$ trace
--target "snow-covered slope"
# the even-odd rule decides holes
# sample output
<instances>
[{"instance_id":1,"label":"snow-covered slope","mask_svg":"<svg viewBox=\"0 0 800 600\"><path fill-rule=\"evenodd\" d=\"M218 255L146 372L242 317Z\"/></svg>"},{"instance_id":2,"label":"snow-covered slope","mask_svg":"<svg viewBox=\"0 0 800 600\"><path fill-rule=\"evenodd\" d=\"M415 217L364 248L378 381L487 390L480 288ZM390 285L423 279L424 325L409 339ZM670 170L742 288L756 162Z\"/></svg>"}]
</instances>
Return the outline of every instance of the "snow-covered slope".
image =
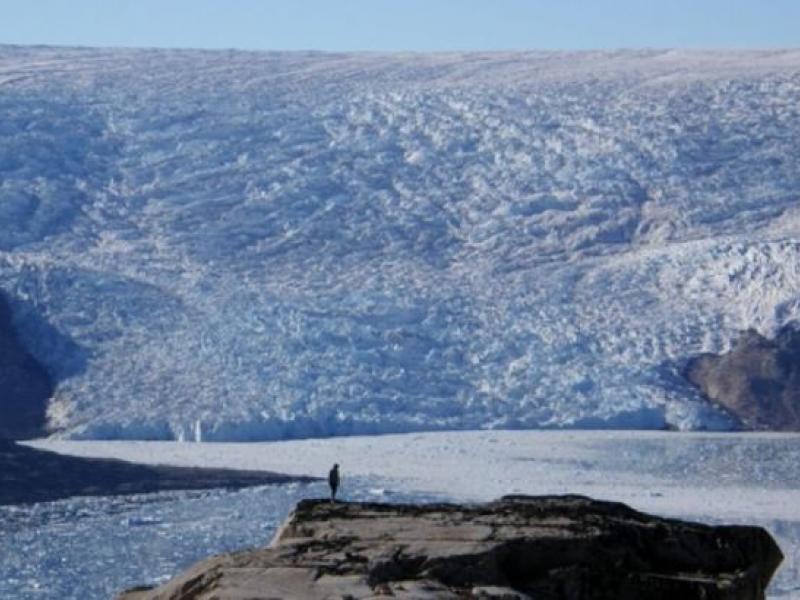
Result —
<instances>
[{"instance_id":1,"label":"snow-covered slope","mask_svg":"<svg viewBox=\"0 0 800 600\"><path fill-rule=\"evenodd\" d=\"M691 353L725 350L740 329L755 327L765 335L800 313L800 51L722 53L673 51L406 55L70 49L0 47L0 286L15 303L17 325L29 346L60 381L50 423L72 437L255 439L446 428L505 427L728 427L731 423L705 405L675 373Z\"/></svg>"}]
</instances>

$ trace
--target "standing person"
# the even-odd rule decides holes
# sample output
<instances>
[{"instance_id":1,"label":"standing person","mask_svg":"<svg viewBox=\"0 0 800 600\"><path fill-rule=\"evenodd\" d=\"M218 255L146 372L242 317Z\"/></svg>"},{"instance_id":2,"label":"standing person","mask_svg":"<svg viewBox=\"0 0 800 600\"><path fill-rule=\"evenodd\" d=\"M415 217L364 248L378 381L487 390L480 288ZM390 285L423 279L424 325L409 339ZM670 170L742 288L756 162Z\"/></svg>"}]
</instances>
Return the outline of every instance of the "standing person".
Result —
<instances>
[{"instance_id":1,"label":"standing person","mask_svg":"<svg viewBox=\"0 0 800 600\"><path fill-rule=\"evenodd\" d=\"M335 463L329 473L328 478L329 485L331 489L331 503L335 502L337 490L339 486L340 481L339 470L339 465Z\"/></svg>"}]
</instances>

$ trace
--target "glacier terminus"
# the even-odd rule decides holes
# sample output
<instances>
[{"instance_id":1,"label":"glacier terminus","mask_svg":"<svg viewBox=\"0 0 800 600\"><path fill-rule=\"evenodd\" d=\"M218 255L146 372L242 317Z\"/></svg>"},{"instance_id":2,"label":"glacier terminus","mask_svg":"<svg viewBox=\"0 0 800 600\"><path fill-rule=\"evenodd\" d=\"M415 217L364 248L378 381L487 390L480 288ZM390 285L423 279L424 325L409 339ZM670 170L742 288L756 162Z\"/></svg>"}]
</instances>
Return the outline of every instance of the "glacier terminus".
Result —
<instances>
[{"instance_id":1,"label":"glacier terminus","mask_svg":"<svg viewBox=\"0 0 800 600\"><path fill-rule=\"evenodd\" d=\"M732 429L736 421L710 404L680 374L687 360L701 352L723 352L747 328L768 336L800 314L800 51L642 51L407 54L100 49L0 46L0 291L9 301L17 331L57 383L47 416L49 430L70 438L239 441L453 429L585 428Z\"/></svg>"}]
</instances>

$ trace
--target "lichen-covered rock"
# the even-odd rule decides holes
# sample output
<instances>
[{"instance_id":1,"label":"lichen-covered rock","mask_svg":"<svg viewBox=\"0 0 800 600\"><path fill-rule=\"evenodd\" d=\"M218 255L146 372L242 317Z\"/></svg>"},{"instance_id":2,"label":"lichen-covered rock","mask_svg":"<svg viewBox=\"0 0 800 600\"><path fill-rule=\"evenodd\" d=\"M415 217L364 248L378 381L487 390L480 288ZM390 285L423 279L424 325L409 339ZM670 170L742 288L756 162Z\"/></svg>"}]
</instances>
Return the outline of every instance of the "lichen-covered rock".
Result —
<instances>
[{"instance_id":1,"label":"lichen-covered rock","mask_svg":"<svg viewBox=\"0 0 800 600\"><path fill-rule=\"evenodd\" d=\"M780 330L772 341L751 330L742 335L730 352L720 355L704 354L690 361L687 367L687 377L694 384L713 402L725 408L739 419L744 427L751 429L784 430L800 430L800 328L796 325L789 325Z\"/></svg>"},{"instance_id":2,"label":"lichen-covered rock","mask_svg":"<svg viewBox=\"0 0 800 600\"><path fill-rule=\"evenodd\" d=\"M361 599L378 597L413 598L515 598L649 600L693 599L718 600L760 599L783 555L767 531L757 527L709 526L649 516L621 504L597 501L579 496L511 497L483 505L392 505L302 500L268 548L215 557L202 562L158 589L130 591L120 597L125 600L314 598Z\"/></svg>"}]
</instances>

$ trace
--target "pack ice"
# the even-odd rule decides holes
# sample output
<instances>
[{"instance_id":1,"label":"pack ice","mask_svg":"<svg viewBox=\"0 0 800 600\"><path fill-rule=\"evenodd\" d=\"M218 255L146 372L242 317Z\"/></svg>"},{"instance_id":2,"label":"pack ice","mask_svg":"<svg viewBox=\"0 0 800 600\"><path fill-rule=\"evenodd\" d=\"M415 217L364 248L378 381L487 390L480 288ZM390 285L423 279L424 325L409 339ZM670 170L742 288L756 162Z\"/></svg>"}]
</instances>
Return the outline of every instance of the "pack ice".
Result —
<instances>
[{"instance_id":1,"label":"pack ice","mask_svg":"<svg viewBox=\"0 0 800 600\"><path fill-rule=\"evenodd\" d=\"M554 427L729 428L736 424L702 400L680 375L687 358L702 351L723 351L747 327L769 335L800 312L800 51L736 52L663 51L406 54L359 54L0 47L0 292L10 298L20 336L59 383L48 412L51 429L72 438L245 440L445 429Z\"/></svg>"}]
</instances>

